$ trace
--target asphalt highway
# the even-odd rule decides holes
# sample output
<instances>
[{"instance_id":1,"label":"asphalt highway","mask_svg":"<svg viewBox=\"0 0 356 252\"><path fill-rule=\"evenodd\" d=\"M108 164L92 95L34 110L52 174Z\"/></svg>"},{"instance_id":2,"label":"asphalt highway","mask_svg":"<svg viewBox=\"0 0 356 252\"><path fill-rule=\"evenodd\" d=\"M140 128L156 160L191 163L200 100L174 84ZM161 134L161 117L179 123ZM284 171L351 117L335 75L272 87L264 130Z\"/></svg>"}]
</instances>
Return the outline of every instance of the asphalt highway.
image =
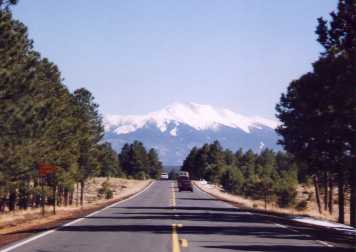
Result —
<instances>
[{"instance_id":1,"label":"asphalt highway","mask_svg":"<svg viewBox=\"0 0 356 252\"><path fill-rule=\"evenodd\" d=\"M157 181L146 190L133 198L117 204L63 227L42 234L9 246L1 251L27 252L31 251L42 252L68 252L72 251L95 252L101 251L106 252L181 252L210 252L248 251L303 252L307 251L316 252L334 252L354 251L349 245L333 241L333 237L319 231L286 224L271 216L240 210L224 202L215 199L195 188L194 192L178 192L174 181Z\"/></svg>"}]
</instances>

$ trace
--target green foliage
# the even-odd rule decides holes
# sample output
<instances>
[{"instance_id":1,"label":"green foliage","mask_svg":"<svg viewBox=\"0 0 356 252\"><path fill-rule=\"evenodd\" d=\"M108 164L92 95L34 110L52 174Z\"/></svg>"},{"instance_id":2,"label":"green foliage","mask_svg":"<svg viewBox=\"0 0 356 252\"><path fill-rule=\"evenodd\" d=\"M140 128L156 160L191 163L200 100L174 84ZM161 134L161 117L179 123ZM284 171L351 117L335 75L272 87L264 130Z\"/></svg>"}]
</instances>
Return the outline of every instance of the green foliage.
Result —
<instances>
[{"instance_id":1,"label":"green foliage","mask_svg":"<svg viewBox=\"0 0 356 252\"><path fill-rule=\"evenodd\" d=\"M142 143L138 141L135 141L131 144L125 144L122 149L119 155L119 161L121 165L123 172L128 176L137 179L144 179L151 178L158 179L163 169L156 150L150 149L148 153L147 151Z\"/></svg>"},{"instance_id":2,"label":"green foliage","mask_svg":"<svg viewBox=\"0 0 356 252\"><path fill-rule=\"evenodd\" d=\"M219 183L222 175L225 170L225 168L223 164L209 164L206 169L204 178L209 181L213 183Z\"/></svg>"},{"instance_id":3,"label":"green foliage","mask_svg":"<svg viewBox=\"0 0 356 252\"><path fill-rule=\"evenodd\" d=\"M188 171L190 175L193 179L200 179L204 178L208 179L207 176L212 178L216 177L216 173L219 173L219 167L225 163L225 154L223 149L218 141L213 142L215 143L210 144L206 144L199 149L195 147L191 150L186 159L184 160L182 168L183 171ZM209 170L209 174L205 171Z\"/></svg>"},{"instance_id":4,"label":"green foliage","mask_svg":"<svg viewBox=\"0 0 356 252\"><path fill-rule=\"evenodd\" d=\"M105 142L105 143L98 145L97 148L98 153L97 154L97 159L100 166L100 173L99 175L103 177L124 177L125 175L122 170L119 162L118 155L112 148L110 143Z\"/></svg>"},{"instance_id":5,"label":"green foliage","mask_svg":"<svg viewBox=\"0 0 356 252\"><path fill-rule=\"evenodd\" d=\"M163 169L162 163L159 161L159 157L157 152L155 149L151 148L148 153L148 174L150 178L159 179Z\"/></svg>"},{"instance_id":6,"label":"green foliage","mask_svg":"<svg viewBox=\"0 0 356 252\"><path fill-rule=\"evenodd\" d=\"M191 176L196 179L204 178L212 183L220 183L226 191L257 199L263 199L267 202L275 199L280 206L285 207L293 204L296 196L296 189L298 182L298 167L294 159L290 154L283 152L276 153L272 150L266 148L257 154L250 150L244 152L240 150L234 153L227 149L225 151L216 140L213 144L206 144L199 148L194 147L185 160L181 169L190 172Z\"/></svg>"},{"instance_id":7,"label":"green foliage","mask_svg":"<svg viewBox=\"0 0 356 252\"><path fill-rule=\"evenodd\" d=\"M289 207L294 205L296 196L296 191L291 188L292 187L286 187L288 188L284 188L277 191L277 203L279 207L284 208Z\"/></svg>"},{"instance_id":8,"label":"green foliage","mask_svg":"<svg viewBox=\"0 0 356 252\"><path fill-rule=\"evenodd\" d=\"M244 183L244 178L242 173L241 170L236 167L232 166L225 166L223 170L225 170L224 171L221 176L221 184L226 191L236 194L241 194Z\"/></svg>"}]
</instances>

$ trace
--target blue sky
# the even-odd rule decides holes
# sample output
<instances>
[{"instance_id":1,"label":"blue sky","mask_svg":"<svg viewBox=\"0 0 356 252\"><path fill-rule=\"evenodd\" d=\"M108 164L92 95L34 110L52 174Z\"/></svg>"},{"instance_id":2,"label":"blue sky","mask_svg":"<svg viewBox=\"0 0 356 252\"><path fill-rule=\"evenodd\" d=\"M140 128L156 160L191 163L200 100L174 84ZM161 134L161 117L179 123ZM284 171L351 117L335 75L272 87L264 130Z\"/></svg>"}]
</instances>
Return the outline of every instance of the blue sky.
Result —
<instances>
[{"instance_id":1,"label":"blue sky","mask_svg":"<svg viewBox=\"0 0 356 252\"><path fill-rule=\"evenodd\" d=\"M159 109L173 102L194 102L229 108L243 114L273 117L275 113L275 105L291 80L310 70L312 62L317 59L321 49L316 41L315 30L317 17L326 16L336 8L337 0L174 0L168 0L108 0L102 1L72 0L21 0L13 10L15 16L27 25L36 50L59 66L65 83L71 91L84 85L93 93L102 113L121 114L140 114Z\"/></svg>"}]
</instances>

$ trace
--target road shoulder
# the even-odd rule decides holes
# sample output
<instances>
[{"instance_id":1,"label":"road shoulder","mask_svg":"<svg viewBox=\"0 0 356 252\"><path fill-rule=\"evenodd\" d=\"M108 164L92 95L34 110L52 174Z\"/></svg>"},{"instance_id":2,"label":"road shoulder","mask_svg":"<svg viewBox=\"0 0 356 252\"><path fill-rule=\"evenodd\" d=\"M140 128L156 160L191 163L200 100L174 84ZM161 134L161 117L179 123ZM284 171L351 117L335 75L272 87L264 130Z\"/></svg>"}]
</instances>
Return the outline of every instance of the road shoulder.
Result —
<instances>
[{"instance_id":1,"label":"road shoulder","mask_svg":"<svg viewBox=\"0 0 356 252\"><path fill-rule=\"evenodd\" d=\"M139 194L148 189L155 181L149 180L137 189L125 194L125 193L113 199L104 202L100 202L87 205L82 209L76 209L68 212L64 215L52 215L44 221L39 224L37 220L32 220L27 223L12 227L0 229L0 248L3 249L9 245L28 238L37 236L42 233L49 232L58 228L65 225L69 225L79 220L84 217L93 215L98 212L111 206L130 199L135 197Z\"/></svg>"},{"instance_id":2,"label":"road shoulder","mask_svg":"<svg viewBox=\"0 0 356 252\"><path fill-rule=\"evenodd\" d=\"M288 214L262 210L249 207L238 201L233 201L213 192L212 190L208 190L197 181L194 181L194 186L211 197L224 202L232 206L255 214L264 215L270 218L272 223L273 221L276 224L300 233L302 232L316 237L316 239L321 238L330 242L340 243L355 246L356 242L356 237L354 234L350 234L346 233L342 230L334 229L326 226L316 225L316 224L300 222L295 220L296 215L292 215Z\"/></svg>"}]
</instances>

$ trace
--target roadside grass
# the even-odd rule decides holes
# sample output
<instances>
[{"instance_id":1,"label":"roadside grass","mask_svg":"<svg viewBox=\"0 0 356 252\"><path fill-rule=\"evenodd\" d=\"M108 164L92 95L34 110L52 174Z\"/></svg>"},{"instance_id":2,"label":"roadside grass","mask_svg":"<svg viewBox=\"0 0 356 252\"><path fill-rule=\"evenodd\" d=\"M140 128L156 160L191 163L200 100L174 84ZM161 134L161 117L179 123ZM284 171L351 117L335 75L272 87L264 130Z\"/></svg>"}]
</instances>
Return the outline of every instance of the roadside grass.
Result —
<instances>
[{"instance_id":1,"label":"roadside grass","mask_svg":"<svg viewBox=\"0 0 356 252\"><path fill-rule=\"evenodd\" d=\"M18 210L11 212L0 214L0 235L4 234L25 228L31 227L33 225L38 225L69 217L74 212L82 210L84 211L97 208L107 203L116 201L122 198L125 198L141 190L149 184L150 180L132 180L117 178L110 178L109 180L110 186L113 191L113 198L111 199L100 198L98 195L98 190L104 181L107 181L107 178L98 177L88 180L85 186L85 194L83 207L76 204L77 200L77 195L75 192L74 196L73 205L63 206L56 206L56 215L52 215L53 206L46 206L45 211L46 213L44 217L41 214L41 208L30 208L27 210Z\"/></svg>"},{"instance_id":2,"label":"roadside grass","mask_svg":"<svg viewBox=\"0 0 356 252\"><path fill-rule=\"evenodd\" d=\"M279 208L275 202L269 202L267 205L267 209L265 209L265 202L262 200L256 200L224 192L221 186L208 184L206 185L201 185L199 181L195 181L194 184L204 191L208 192L210 194L215 196L220 199L235 203L237 206L253 209L260 211L265 211L272 213L290 215L302 216L306 216L329 221L337 222L338 218L337 192L337 188L334 189L333 213L331 214L323 209L323 213L319 213L316 202L313 187L309 187L304 185L299 185L297 189L297 197L296 199L297 205L302 202L307 205L299 208L295 206L286 208ZM345 224L349 225L349 205L345 205ZM323 200L323 193L321 197ZM323 207L323 201L322 204Z\"/></svg>"}]
</instances>

